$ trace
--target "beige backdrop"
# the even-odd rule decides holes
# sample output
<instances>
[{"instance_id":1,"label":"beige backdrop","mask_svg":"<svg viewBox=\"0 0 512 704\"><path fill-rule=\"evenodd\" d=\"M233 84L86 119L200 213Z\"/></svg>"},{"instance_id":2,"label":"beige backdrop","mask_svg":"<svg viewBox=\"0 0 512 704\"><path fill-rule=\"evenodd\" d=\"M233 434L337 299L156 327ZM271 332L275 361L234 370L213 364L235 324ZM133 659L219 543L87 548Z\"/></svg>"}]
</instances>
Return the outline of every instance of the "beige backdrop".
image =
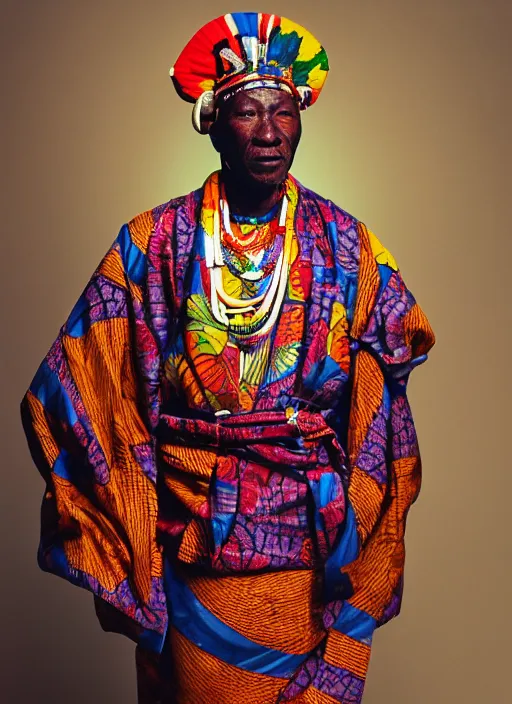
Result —
<instances>
[{"instance_id":1,"label":"beige backdrop","mask_svg":"<svg viewBox=\"0 0 512 704\"><path fill-rule=\"evenodd\" d=\"M408 285L431 320L438 339L427 363L413 372L409 388L424 462L423 492L409 514L405 595L401 615L376 633L363 704L504 704L509 701L511 543L506 511L510 503L509 352L511 319L506 286L510 280L510 238L511 12L508 0L358 0L277 0L259 6L203 0L187 3L158 0L14 0L2 3L2 102L6 163L3 187L2 328L3 461L2 492L1 701L7 704L136 703L133 646L118 635L104 634L96 623L90 595L53 576L39 573L35 560L43 484L31 462L19 420L18 402L90 275L123 224L135 214L197 187L218 162L208 140L192 132L189 105L177 99L167 72L185 42L202 23L225 12L250 9L283 14L308 27L326 46L332 68L320 101L304 117L304 136L292 171L298 179L364 221L394 253Z\"/></svg>"}]
</instances>

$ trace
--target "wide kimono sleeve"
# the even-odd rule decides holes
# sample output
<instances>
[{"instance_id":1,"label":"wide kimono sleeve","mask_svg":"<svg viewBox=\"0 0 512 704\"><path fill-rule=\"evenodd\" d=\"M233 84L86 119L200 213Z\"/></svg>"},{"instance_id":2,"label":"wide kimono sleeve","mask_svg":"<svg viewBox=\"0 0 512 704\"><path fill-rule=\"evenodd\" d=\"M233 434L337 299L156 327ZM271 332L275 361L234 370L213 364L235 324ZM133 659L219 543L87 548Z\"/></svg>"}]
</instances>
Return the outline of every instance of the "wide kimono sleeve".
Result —
<instances>
[{"instance_id":1,"label":"wide kimono sleeve","mask_svg":"<svg viewBox=\"0 0 512 704\"><path fill-rule=\"evenodd\" d=\"M125 633L135 641L157 651L161 649L167 626L167 613L162 580L162 556L156 541L157 502L154 428L158 420L160 360L155 339L146 321L143 293L147 265L146 248L152 225L151 215L143 214L124 226L92 276L35 375L21 403L21 416L32 458L46 483L41 515L41 534L38 556L39 567L93 592L102 627Z\"/></svg>"},{"instance_id":2,"label":"wide kimono sleeve","mask_svg":"<svg viewBox=\"0 0 512 704\"><path fill-rule=\"evenodd\" d=\"M356 299L351 327L352 374L347 451L349 463L348 498L350 518L344 543L351 546L345 553L351 556L340 569L349 586L339 614L331 621L324 651L320 690L327 692L338 701L357 704L361 701L370 657L372 639L375 629L399 614L403 595L405 552L404 541L407 513L419 494L421 479L421 461L416 432L406 391L411 370L426 360L428 352L435 343L435 336L426 316L405 284L393 257L362 223L358 223L360 258Z\"/></svg>"},{"instance_id":3,"label":"wide kimono sleeve","mask_svg":"<svg viewBox=\"0 0 512 704\"><path fill-rule=\"evenodd\" d=\"M416 431L407 394L407 384L412 369L426 361L429 351L435 343L435 335L425 314L405 284L394 258L371 231L359 222L361 252L358 291L351 334L355 342L354 366L348 441L350 468L349 499L355 513L360 549L358 558L345 568L354 591L348 603L374 619L377 628L399 613L402 599L405 552L404 539L406 520L409 509L420 491L422 466Z\"/></svg>"}]
</instances>

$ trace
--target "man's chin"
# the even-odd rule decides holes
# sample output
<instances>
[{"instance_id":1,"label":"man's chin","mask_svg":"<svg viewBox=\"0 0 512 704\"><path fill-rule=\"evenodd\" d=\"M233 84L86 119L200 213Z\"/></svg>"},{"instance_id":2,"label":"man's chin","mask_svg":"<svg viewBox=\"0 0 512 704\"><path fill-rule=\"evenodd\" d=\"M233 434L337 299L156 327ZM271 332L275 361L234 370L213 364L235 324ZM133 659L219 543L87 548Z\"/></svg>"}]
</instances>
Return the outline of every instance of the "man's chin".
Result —
<instances>
[{"instance_id":1,"label":"man's chin","mask_svg":"<svg viewBox=\"0 0 512 704\"><path fill-rule=\"evenodd\" d=\"M255 187L262 186L270 187L271 186L279 186L286 178L288 174L288 168L284 167L280 164L279 168L251 170L247 174L249 183L253 183Z\"/></svg>"}]
</instances>

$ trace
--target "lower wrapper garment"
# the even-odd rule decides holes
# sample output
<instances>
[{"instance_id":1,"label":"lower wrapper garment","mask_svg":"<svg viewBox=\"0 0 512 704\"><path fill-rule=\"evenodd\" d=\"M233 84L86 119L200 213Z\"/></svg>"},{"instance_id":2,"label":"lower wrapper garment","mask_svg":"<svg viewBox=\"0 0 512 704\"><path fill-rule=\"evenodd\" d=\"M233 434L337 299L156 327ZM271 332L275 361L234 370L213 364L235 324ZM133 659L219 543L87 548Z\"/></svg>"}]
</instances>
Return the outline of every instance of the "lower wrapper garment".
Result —
<instances>
[{"instance_id":1,"label":"lower wrapper garment","mask_svg":"<svg viewBox=\"0 0 512 704\"><path fill-rule=\"evenodd\" d=\"M363 682L336 665L336 650L354 649L363 675L369 660L369 644L335 630L353 617L351 608L342 604L351 594L350 582L339 568L356 557L358 543L352 509L347 505L346 490L348 477L344 453L322 415L299 408L301 402L293 398L294 404L283 411L234 414L219 418L202 413L190 413L188 418L163 415L158 432L162 471L159 526L160 540L165 549L165 589L169 611L170 629L158 672L140 651L138 656L140 695L148 704L160 687L169 701L223 703L297 701L331 701L326 689L350 702L361 695Z\"/></svg>"}]
</instances>

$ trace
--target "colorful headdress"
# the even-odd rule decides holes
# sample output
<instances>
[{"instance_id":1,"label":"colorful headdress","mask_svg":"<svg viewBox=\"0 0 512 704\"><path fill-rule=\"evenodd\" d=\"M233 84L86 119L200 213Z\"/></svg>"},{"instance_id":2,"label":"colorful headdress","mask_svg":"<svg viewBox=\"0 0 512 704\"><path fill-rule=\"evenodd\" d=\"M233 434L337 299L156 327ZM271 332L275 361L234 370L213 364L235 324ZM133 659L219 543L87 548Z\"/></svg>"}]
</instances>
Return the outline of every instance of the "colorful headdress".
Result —
<instances>
[{"instance_id":1,"label":"colorful headdress","mask_svg":"<svg viewBox=\"0 0 512 704\"><path fill-rule=\"evenodd\" d=\"M209 22L194 35L184 48L170 72L176 90L183 99L195 103L193 114L193 126L202 133L206 131L201 124L201 117L212 115L216 104L231 97L237 90L261 87L271 87L287 90L297 98L301 109L305 109L316 101L325 81L329 67L325 50L311 33L299 25L283 17L261 13L242 13L227 14Z\"/></svg>"}]
</instances>

